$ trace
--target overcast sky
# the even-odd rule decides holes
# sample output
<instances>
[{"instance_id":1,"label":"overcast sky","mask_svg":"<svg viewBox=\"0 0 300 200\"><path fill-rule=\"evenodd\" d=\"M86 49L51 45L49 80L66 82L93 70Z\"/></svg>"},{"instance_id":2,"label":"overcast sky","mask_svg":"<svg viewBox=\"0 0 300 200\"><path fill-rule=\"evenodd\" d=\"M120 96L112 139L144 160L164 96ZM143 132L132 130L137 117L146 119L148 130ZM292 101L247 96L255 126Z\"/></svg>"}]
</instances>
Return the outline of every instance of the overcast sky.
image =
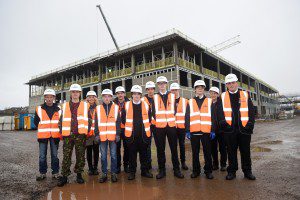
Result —
<instances>
[{"instance_id":1,"label":"overcast sky","mask_svg":"<svg viewBox=\"0 0 300 200\"><path fill-rule=\"evenodd\" d=\"M208 47L212 46L236 35L240 34L242 43L220 53L223 56L276 88L282 93L299 93L300 64L300 0L246 0L207 1L199 0L150 0L100 0L53 0L49 1L33 0L0 0L0 95L0 108L15 106L28 106L28 86L24 84L33 76L86 57L114 48L113 44L103 20L95 6L100 2L114 34L120 46L167 30L172 28L176 28Z\"/></svg>"}]
</instances>

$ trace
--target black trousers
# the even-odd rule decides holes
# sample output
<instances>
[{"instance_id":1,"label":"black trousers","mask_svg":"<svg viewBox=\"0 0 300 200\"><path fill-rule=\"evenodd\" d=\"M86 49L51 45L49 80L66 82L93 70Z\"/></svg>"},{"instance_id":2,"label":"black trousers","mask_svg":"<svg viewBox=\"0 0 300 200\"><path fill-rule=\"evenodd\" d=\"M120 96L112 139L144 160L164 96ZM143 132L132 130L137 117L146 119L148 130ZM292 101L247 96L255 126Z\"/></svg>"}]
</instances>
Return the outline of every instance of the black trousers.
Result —
<instances>
[{"instance_id":1,"label":"black trousers","mask_svg":"<svg viewBox=\"0 0 300 200\"><path fill-rule=\"evenodd\" d=\"M130 173L136 173L137 163L137 154L139 153L140 164L141 168L141 172L144 172L148 170L148 163L147 150L149 145L143 141L142 137L140 136L134 138L133 142L129 143L127 143L129 155L129 169Z\"/></svg>"},{"instance_id":2,"label":"black trousers","mask_svg":"<svg viewBox=\"0 0 300 200\"><path fill-rule=\"evenodd\" d=\"M186 133L185 129L181 129L177 128L176 130L177 132L177 136L179 144L180 153L180 157L181 163L184 163L186 159L185 154L185 133Z\"/></svg>"},{"instance_id":3,"label":"black trousers","mask_svg":"<svg viewBox=\"0 0 300 200\"><path fill-rule=\"evenodd\" d=\"M250 142L251 144L251 135L243 134L238 131L240 130L236 130L232 133L225 133L224 136L227 148L228 154L228 158L229 164L226 171L235 173L238 169L237 150L239 148L241 159L242 169L244 173L246 173L251 172L252 168L251 167Z\"/></svg>"},{"instance_id":4,"label":"black trousers","mask_svg":"<svg viewBox=\"0 0 300 200\"><path fill-rule=\"evenodd\" d=\"M204 173L212 173L212 164L211 149L211 145L210 134L204 133L201 134L203 135L197 135L191 134L191 144L192 148L193 166L193 172L198 173L202 172L201 171L201 167L199 158L200 152L200 141L201 141L203 149L205 165L204 166Z\"/></svg>"},{"instance_id":5,"label":"black trousers","mask_svg":"<svg viewBox=\"0 0 300 200\"><path fill-rule=\"evenodd\" d=\"M224 133L216 132L216 137L212 140L211 141L211 150L213 162L213 166L219 167L218 150L220 153L220 166L222 167L226 167L227 157L227 153L224 136Z\"/></svg>"},{"instance_id":6,"label":"black trousers","mask_svg":"<svg viewBox=\"0 0 300 200\"><path fill-rule=\"evenodd\" d=\"M157 155L158 165L160 170L165 170L166 157L165 152L166 140L166 136L168 139L168 141L171 153L172 158L173 170L179 170L179 164L177 146L177 138L176 127L171 127L167 126L166 128L156 128L156 129L154 133L154 138L157 149Z\"/></svg>"},{"instance_id":7,"label":"black trousers","mask_svg":"<svg viewBox=\"0 0 300 200\"><path fill-rule=\"evenodd\" d=\"M129 160L128 147L126 144L124 133L124 129L121 130L121 135L120 140L117 144L117 167L120 168L121 166L121 148L123 142L123 165L126 166L129 164Z\"/></svg>"},{"instance_id":8,"label":"black trousers","mask_svg":"<svg viewBox=\"0 0 300 200\"><path fill-rule=\"evenodd\" d=\"M98 166L99 156L99 144L95 144L95 143L92 145L86 146L87 159L89 170L97 170Z\"/></svg>"}]
</instances>

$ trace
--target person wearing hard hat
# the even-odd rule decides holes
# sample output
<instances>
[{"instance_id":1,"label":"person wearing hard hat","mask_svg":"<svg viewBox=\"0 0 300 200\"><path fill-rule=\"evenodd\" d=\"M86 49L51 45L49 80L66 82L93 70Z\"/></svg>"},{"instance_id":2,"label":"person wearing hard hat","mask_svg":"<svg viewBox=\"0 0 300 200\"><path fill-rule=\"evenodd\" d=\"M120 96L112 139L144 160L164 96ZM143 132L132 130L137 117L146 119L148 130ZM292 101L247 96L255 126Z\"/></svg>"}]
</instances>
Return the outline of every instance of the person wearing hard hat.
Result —
<instances>
[{"instance_id":1,"label":"person wearing hard hat","mask_svg":"<svg viewBox=\"0 0 300 200\"><path fill-rule=\"evenodd\" d=\"M186 114L186 109L188 104L188 100L182 97L180 97L180 87L178 83L172 83L170 86L170 90L175 96L175 108L176 126L176 130L179 144L180 154L181 166L183 170L188 170L188 168L185 161L186 161L185 154L185 145L186 129L186 125L184 124L188 123Z\"/></svg>"},{"instance_id":2,"label":"person wearing hard hat","mask_svg":"<svg viewBox=\"0 0 300 200\"><path fill-rule=\"evenodd\" d=\"M200 175L201 171L201 167L199 158L200 148L200 140L202 144L205 164L204 167L204 172L207 179L213 179L212 170L211 145L211 141L215 136L214 129L215 120L211 114L211 108L212 102L211 98L207 98L204 93L206 86L205 82L202 80L197 80L194 84L195 93L195 97L189 100L189 106L187 110L189 114L189 120L188 118L189 123L187 123L188 128L186 129L190 130L190 137L192 149L193 165L193 171L190 178L196 178Z\"/></svg>"},{"instance_id":3,"label":"person wearing hard hat","mask_svg":"<svg viewBox=\"0 0 300 200\"><path fill-rule=\"evenodd\" d=\"M244 177L250 180L255 180L256 178L252 173L250 149L251 135L253 132L255 120L254 107L252 101L248 92L238 89L238 77L234 74L228 74L225 78L226 87L228 91L222 93L220 102L219 102L217 111L219 124L222 131L223 131L228 153L228 160L229 165L227 168L227 173L226 180L231 180L236 178L236 172L238 169L237 153L237 149L239 149L241 156L241 160L242 170L244 174Z\"/></svg>"},{"instance_id":4,"label":"person wearing hard hat","mask_svg":"<svg viewBox=\"0 0 300 200\"><path fill-rule=\"evenodd\" d=\"M139 153L140 159L141 172L141 176L149 178L153 178L153 174L149 172L148 165L147 151L151 137L150 125L151 123L151 112L149 106L146 102L141 100L142 94L142 88L138 85L133 85L131 91L132 97L131 101L126 102L124 110L122 112L122 123L125 124L125 140L128 147L129 153L129 171L128 180L134 180L136 171L137 163L137 153Z\"/></svg>"},{"instance_id":5,"label":"person wearing hard hat","mask_svg":"<svg viewBox=\"0 0 300 200\"><path fill-rule=\"evenodd\" d=\"M153 98L155 93L155 83L152 81L148 81L145 86L146 92L147 92L143 98L142 96L142 101L145 101L149 106L151 112L152 114L152 106L154 102ZM152 141L152 137L153 133L155 130L154 119L152 120L151 118L150 132L151 130L151 138L150 138L148 147L147 151L148 165L148 169L151 170L152 168L151 148Z\"/></svg>"},{"instance_id":6,"label":"person wearing hard hat","mask_svg":"<svg viewBox=\"0 0 300 200\"><path fill-rule=\"evenodd\" d=\"M95 127L95 119L97 118L96 113L96 107L98 103L97 95L95 91L89 91L86 96L86 101L88 102L89 106L88 117L88 121L89 125L87 138L86 143L86 153L89 171L88 172L89 175L97 175L99 174L98 170L99 150L99 145L98 141L95 140L95 133L94 135Z\"/></svg>"},{"instance_id":7,"label":"person wearing hard hat","mask_svg":"<svg viewBox=\"0 0 300 200\"><path fill-rule=\"evenodd\" d=\"M111 182L117 182L117 171L118 173L117 164L117 144L120 140L121 124L121 119L119 110L119 106L112 101L113 94L110 89L105 89L101 92L103 104L96 106L97 116L97 122L95 126L95 130L96 140L100 142L101 163L102 169L102 173L99 179L99 183L103 183L107 181L107 172L108 174L107 165L107 159L108 151L107 153L108 145L110 150L111 164Z\"/></svg>"},{"instance_id":8,"label":"person wearing hard hat","mask_svg":"<svg viewBox=\"0 0 300 200\"><path fill-rule=\"evenodd\" d=\"M60 119L61 128L61 132L63 139L63 152L62 173L61 171L62 176L58 182L58 186L61 187L68 183L68 177L71 173L70 169L72 161L72 151L75 146L76 162L74 172L77 173L77 177L76 182L80 184L84 184L84 179L82 178L82 174L84 170L85 162L85 148L86 136L88 133L88 107L89 105L85 102L80 100L82 89L79 84L72 84L69 89L70 93L70 102L65 102L62 106L62 115Z\"/></svg>"},{"instance_id":9,"label":"person wearing hard hat","mask_svg":"<svg viewBox=\"0 0 300 200\"><path fill-rule=\"evenodd\" d=\"M177 145L176 125L175 118L175 95L167 91L167 85L168 81L165 76L161 76L157 78L157 84L159 92L154 95L154 103L152 107L152 115L155 121L155 125L154 138L157 149L157 157L159 169L159 173L156 175L156 179L163 179L166 175L166 170L165 166L166 160L165 152L166 138L167 136L169 145L171 151L174 176L178 178L184 178L184 176L181 172L179 164Z\"/></svg>"},{"instance_id":10,"label":"person wearing hard hat","mask_svg":"<svg viewBox=\"0 0 300 200\"><path fill-rule=\"evenodd\" d=\"M219 168L218 150L218 148L221 156L220 159L220 170L222 171L226 171L226 166L227 156L226 147L224 139L224 133L221 132L219 126L218 121L216 119L215 127L215 132L216 136L211 142L211 150L213 162L213 170L218 170ZM210 97L212 100L212 114L214 118L217 119L217 105L219 98L219 88L215 87L211 87L209 91Z\"/></svg>"},{"instance_id":11,"label":"person wearing hard hat","mask_svg":"<svg viewBox=\"0 0 300 200\"><path fill-rule=\"evenodd\" d=\"M34 123L38 130L37 133L37 140L39 143L39 174L36 178L37 182L43 180L46 178L47 168L47 148L49 142L50 144L51 155L51 159L52 179L59 179L59 164L58 153L59 143L61 136L59 130L58 122L60 115L60 110L59 106L55 103L54 104L56 95L54 89L46 89L44 92L44 103L36 107L34 119Z\"/></svg>"},{"instance_id":12,"label":"person wearing hard hat","mask_svg":"<svg viewBox=\"0 0 300 200\"><path fill-rule=\"evenodd\" d=\"M123 143L123 164L124 170L127 174L128 172L129 166L129 162L128 149L125 143L124 138L124 126L125 125L121 124L121 133L120 140L117 144L117 164L118 168L117 173L120 173L121 171L121 149L122 143ZM119 86L115 89L115 93L117 97L114 99L114 103L118 105L119 107L120 117L122 113L121 113L125 105L125 101L126 102L130 100L125 96L126 92L125 93L125 88L121 86ZM124 141L122 142L120 141Z\"/></svg>"}]
</instances>

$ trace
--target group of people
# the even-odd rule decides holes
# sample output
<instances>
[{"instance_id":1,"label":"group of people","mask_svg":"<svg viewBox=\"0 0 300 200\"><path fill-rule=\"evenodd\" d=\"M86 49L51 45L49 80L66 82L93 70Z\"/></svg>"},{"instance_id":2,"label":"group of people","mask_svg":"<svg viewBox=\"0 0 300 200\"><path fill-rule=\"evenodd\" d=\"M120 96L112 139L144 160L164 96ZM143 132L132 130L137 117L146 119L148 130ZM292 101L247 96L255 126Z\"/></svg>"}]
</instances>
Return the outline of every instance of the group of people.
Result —
<instances>
[{"instance_id":1,"label":"group of people","mask_svg":"<svg viewBox=\"0 0 300 200\"><path fill-rule=\"evenodd\" d=\"M63 186L68 183L68 177L71 173L70 169L73 149L75 148L76 160L74 171L77 175L76 182L82 184L84 180L82 174L84 170L86 154L89 171L88 175L98 175L99 149L101 160L101 174L98 182L103 183L108 180L108 147L111 161L110 177L112 182L117 182L117 176L121 171L122 158L123 154L123 167L128 176L128 180L134 180L137 169L137 157L139 153L140 161L141 176L153 179L152 168L151 142L154 137L157 154L158 168L157 180L166 177L166 161L165 148L167 139L170 147L174 176L178 178L185 178L180 169L187 170L185 154L185 137L191 140L192 154L192 171L191 178L197 178L201 173L201 167L199 158L201 142L204 156L204 173L207 179L213 179L213 170L226 171L227 156L228 161L226 181L236 178L238 167L237 150L240 150L242 170L245 178L252 180L256 179L252 172L250 150L251 135L254 127L254 107L248 92L239 89L238 80L236 74L228 74L225 78L227 90L220 95L218 87L211 87L209 91L210 97L205 97L206 83L202 80L197 80L194 84L195 96L189 100L180 96L181 90L179 83L171 83L169 92L167 88L168 80L163 76L158 77L155 83L151 81L147 82L145 86L147 95L143 96L142 86L134 85L131 89L131 99L126 98L125 89L121 86L117 87L115 92L117 97L113 101L113 92L109 89L104 89L101 94L101 103L99 103L96 92L92 91L87 92L85 101L81 100L82 87L74 83L70 88L70 101L64 103L60 106L55 103L55 91L47 88L44 93L45 103L37 107L34 121L38 129L37 134L39 145L39 174L36 181L45 180L47 171L47 147L50 142L52 178L58 179L58 186ZM61 175L59 175L59 161L57 154L60 140L63 140L63 157ZM218 148L221 154L219 167ZM180 150L180 161L178 154L178 145ZM124 152L120 153L122 144ZM154 93L157 86L158 92Z\"/></svg>"}]
</instances>

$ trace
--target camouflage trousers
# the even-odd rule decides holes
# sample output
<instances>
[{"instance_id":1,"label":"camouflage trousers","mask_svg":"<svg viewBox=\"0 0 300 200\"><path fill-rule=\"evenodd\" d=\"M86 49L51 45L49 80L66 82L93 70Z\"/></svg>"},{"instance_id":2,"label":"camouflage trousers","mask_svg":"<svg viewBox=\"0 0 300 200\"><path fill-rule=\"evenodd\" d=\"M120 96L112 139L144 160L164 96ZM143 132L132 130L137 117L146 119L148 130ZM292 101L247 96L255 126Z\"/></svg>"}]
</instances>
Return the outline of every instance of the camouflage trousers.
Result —
<instances>
[{"instance_id":1,"label":"camouflage trousers","mask_svg":"<svg viewBox=\"0 0 300 200\"><path fill-rule=\"evenodd\" d=\"M77 173L81 173L84 171L85 161L85 151L86 135L82 134L72 134L68 137L64 137L63 140L63 153L62 170L61 174L64 176L69 176L71 173L70 169L72 162L72 154L74 146L75 146L76 163L74 168L74 172Z\"/></svg>"}]
</instances>

